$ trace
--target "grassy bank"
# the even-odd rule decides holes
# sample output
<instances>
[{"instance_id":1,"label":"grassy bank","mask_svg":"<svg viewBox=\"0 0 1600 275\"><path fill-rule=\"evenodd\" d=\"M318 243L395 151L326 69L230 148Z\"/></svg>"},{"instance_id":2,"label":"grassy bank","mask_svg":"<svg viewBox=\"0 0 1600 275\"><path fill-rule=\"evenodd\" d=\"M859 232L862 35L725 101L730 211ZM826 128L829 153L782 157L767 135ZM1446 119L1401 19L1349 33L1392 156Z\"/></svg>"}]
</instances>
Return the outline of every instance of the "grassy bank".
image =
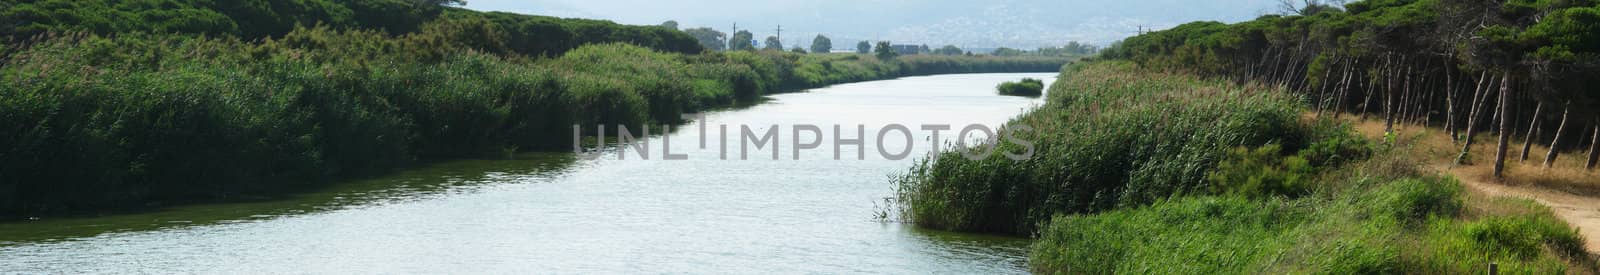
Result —
<instances>
[{"instance_id":1,"label":"grassy bank","mask_svg":"<svg viewBox=\"0 0 1600 275\"><path fill-rule=\"evenodd\" d=\"M31 18L29 24L0 29L9 41L0 56L0 112L0 218L83 212L165 203L265 195L322 185L335 179L381 173L428 159L497 156L520 150L570 150L572 125L657 125L678 123L682 114L752 100L768 94L848 82L940 73L1055 71L1067 60L1059 58L910 56L887 61L856 54L809 55L777 51L704 53L693 39L677 31L655 26L625 26L606 22L399 5L398 22L371 21L387 13L375 11L283 13L290 19L252 17L253 11L207 2L173 2L194 14L219 13L230 20L215 29L123 19L155 8L112 1L50 2L5 7L0 12ZM405 1L333 1L316 7L335 11ZM127 23L112 25L89 24L97 20Z\"/></svg>"},{"instance_id":2,"label":"grassy bank","mask_svg":"<svg viewBox=\"0 0 1600 275\"><path fill-rule=\"evenodd\" d=\"M1206 173L1234 146L1258 146L1271 143L1293 150L1305 147L1311 130L1297 123L1298 111L1296 99L1279 94L1180 75L1135 75L1132 63L1103 63L1069 68L1051 88L1047 105L1011 121L1012 125L1028 125L1036 131L1022 131L1020 136L1035 143L1036 154L1027 161L1013 161L999 155L978 161L969 161L954 151L934 157L900 179L900 202L907 206L906 216L921 226L951 230L1027 235L1035 232L1038 225L1057 213L1086 213L1148 203L1176 195L1203 192ZM1022 152L1015 143L1000 144L1001 152Z\"/></svg>"},{"instance_id":3,"label":"grassy bank","mask_svg":"<svg viewBox=\"0 0 1600 275\"><path fill-rule=\"evenodd\" d=\"M1033 272L1048 273L1482 273L1492 261L1510 273L1583 273L1595 269L1594 259L1583 251L1583 238L1544 207L1526 200L1494 199L1465 191L1456 180L1426 172L1416 159L1418 149L1370 141L1335 122L1303 118L1304 106L1281 90L1146 70L1125 62L1099 62L1067 68L1051 89L1049 104L1010 122L1033 126L1038 154L1031 160L1018 163L997 159L974 161L944 154L917 167L899 181L904 217L922 226L963 231L1010 233L1037 237L1031 256Z\"/></svg>"}]
</instances>

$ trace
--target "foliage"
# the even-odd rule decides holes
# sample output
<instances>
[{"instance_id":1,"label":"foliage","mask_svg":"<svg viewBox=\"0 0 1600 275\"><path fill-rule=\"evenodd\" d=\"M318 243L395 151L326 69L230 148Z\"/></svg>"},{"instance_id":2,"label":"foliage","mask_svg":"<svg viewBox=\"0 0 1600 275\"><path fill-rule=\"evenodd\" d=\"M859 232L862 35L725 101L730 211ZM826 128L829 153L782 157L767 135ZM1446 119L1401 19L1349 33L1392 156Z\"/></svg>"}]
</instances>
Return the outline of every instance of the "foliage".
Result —
<instances>
[{"instance_id":1,"label":"foliage","mask_svg":"<svg viewBox=\"0 0 1600 275\"><path fill-rule=\"evenodd\" d=\"M891 43L887 41L880 41L875 45L874 49L875 53L875 57L881 60L892 60L900 55L893 48Z\"/></svg>"},{"instance_id":2,"label":"foliage","mask_svg":"<svg viewBox=\"0 0 1600 275\"><path fill-rule=\"evenodd\" d=\"M997 88L999 95L1036 97L1041 96L1044 88L1041 80L1029 78L1025 78L1018 82L1007 82L1000 84Z\"/></svg>"},{"instance_id":3,"label":"foliage","mask_svg":"<svg viewBox=\"0 0 1600 275\"><path fill-rule=\"evenodd\" d=\"M1316 170L1306 159L1296 156L1282 156L1280 145L1272 144L1255 149L1237 148L1229 152L1213 171L1207 174L1207 180L1211 185L1211 192L1219 194L1234 194L1252 197L1277 196L1297 197L1308 193Z\"/></svg>"},{"instance_id":4,"label":"foliage","mask_svg":"<svg viewBox=\"0 0 1600 275\"><path fill-rule=\"evenodd\" d=\"M1097 53L1100 49L1096 46L1087 44L1083 44L1076 41L1073 41L1061 47L1046 47L1038 49L1037 53L1041 55L1070 56L1085 56Z\"/></svg>"},{"instance_id":5,"label":"foliage","mask_svg":"<svg viewBox=\"0 0 1600 275\"><path fill-rule=\"evenodd\" d=\"M766 38L763 44L763 49L768 50L775 50L780 51L784 50L783 44L781 42L776 36L770 36Z\"/></svg>"},{"instance_id":6,"label":"foliage","mask_svg":"<svg viewBox=\"0 0 1600 275\"><path fill-rule=\"evenodd\" d=\"M872 44L867 41L859 41L856 47L856 53L861 54L867 54L872 53Z\"/></svg>"},{"instance_id":7,"label":"foliage","mask_svg":"<svg viewBox=\"0 0 1600 275\"><path fill-rule=\"evenodd\" d=\"M1244 86L1180 75L1146 73L1128 63L1115 62L1078 65L1065 69L1053 87L1047 104L1007 124L1029 126L1036 130L1019 132L1019 138L1034 142L1033 158L1016 162L997 154L982 160L972 161L950 150L926 160L898 180L900 202L906 206L904 216L919 225L940 229L1025 235L1036 231L1035 226L1060 213L1090 213L1146 204L1179 194L1205 192L1205 177L1232 147L1281 144L1288 150L1299 150L1308 144L1306 130L1298 124L1299 104L1291 97L1259 91L1264 87ZM1022 153L1018 145L1007 143L997 145L998 152Z\"/></svg>"},{"instance_id":8,"label":"foliage","mask_svg":"<svg viewBox=\"0 0 1600 275\"><path fill-rule=\"evenodd\" d=\"M965 52L961 49L953 45L947 45L932 51L933 54L946 55L961 55Z\"/></svg>"},{"instance_id":9,"label":"foliage","mask_svg":"<svg viewBox=\"0 0 1600 275\"><path fill-rule=\"evenodd\" d=\"M1020 56L1026 53L1021 50L1005 47L1001 47L991 52L991 55L1000 56Z\"/></svg>"},{"instance_id":10,"label":"foliage","mask_svg":"<svg viewBox=\"0 0 1600 275\"><path fill-rule=\"evenodd\" d=\"M706 49L714 51L721 51L725 49L728 44L724 39L725 33L709 28L702 27L700 28L685 29L685 33L695 38Z\"/></svg>"},{"instance_id":11,"label":"foliage","mask_svg":"<svg viewBox=\"0 0 1600 275\"><path fill-rule=\"evenodd\" d=\"M1592 263L1582 263L1582 238L1543 207L1531 202L1500 200L1485 203L1498 208L1512 209L1514 213L1490 213L1475 219L1460 214L1462 193L1460 185L1448 179L1407 178L1370 184L1360 177L1341 179L1341 184L1368 185L1339 196L1314 196L1293 200L1274 199L1248 200L1241 197L1203 197L1178 199L1149 206L1090 215L1062 216L1052 220L1033 249L1031 264L1036 273L1229 273L1241 272L1357 274L1390 273L1453 274L1481 272L1489 262L1498 263L1502 272L1559 274L1569 272L1567 262L1578 262L1575 268L1592 267ZM1394 198L1409 198L1420 195L1431 199L1398 201ZM1385 213L1410 213L1403 216L1390 216Z\"/></svg>"},{"instance_id":12,"label":"foliage","mask_svg":"<svg viewBox=\"0 0 1600 275\"><path fill-rule=\"evenodd\" d=\"M756 49L753 44L754 38L753 34L745 30L739 30L729 40L730 44L728 48L729 50L738 51L752 51Z\"/></svg>"},{"instance_id":13,"label":"foliage","mask_svg":"<svg viewBox=\"0 0 1600 275\"><path fill-rule=\"evenodd\" d=\"M1037 133L1022 139L1037 141L1035 158L1020 162L992 158L973 162L949 152L924 161L899 180L900 203L907 207L902 215L921 226L969 231L1025 234L1037 231L1029 262L1034 273L1061 274L1167 273L1189 274L1276 273L1388 274L1393 273L1446 274L1479 272L1489 263L1498 263L1504 272L1554 274L1594 270L1596 263L1582 250L1583 238L1541 205L1530 201L1502 199L1467 203L1464 188L1453 179L1428 176L1408 157L1409 151L1377 149L1346 126L1323 120L1302 123L1300 103L1282 97L1286 91L1142 69L1123 61L1100 61L1065 67L1048 104L1007 124L1033 126ZM1206 188L1185 187L1197 178L1183 171L1205 172ZM1210 135L1268 133L1259 137L1236 137L1207 141ZM1256 93L1231 94L1230 89L1261 89ZM1018 147L999 144L998 152L1015 151Z\"/></svg>"},{"instance_id":14,"label":"foliage","mask_svg":"<svg viewBox=\"0 0 1600 275\"><path fill-rule=\"evenodd\" d=\"M831 40L827 37L820 34L814 38L812 43L810 47L810 52L815 53L829 53L832 51L833 47Z\"/></svg>"},{"instance_id":15,"label":"foliage","mask_svg":"<svg viewBox=\"0 0 1600 275\"><path fill-rule=\"evenodd\" d=\"M1102 51L1102 58L1130 60L1146 66L1182 70L1210 77L1283 84L1324 104L1363 100L1350 105L1322 107L1349 112L1390 114L1388 108L1372 108L1366 97L1391 94L1419 102L1397 102L1430 106L1455 105L1456 110L1471 110L1472 87L1483 76L1505 75L1516 82L1507 85L1511 92L1528 95L1538 101L1510 108L1519 113L1511 117L1530 117L1536 103L1600 105L1600 93L1593 93L1600 84L1592 76L1600 71L1600 1L1547 1L1373 0L1350 2L1342 11L1313 2L1294 9L1298 15L1269 15L1241 23L1194 22L1129 38ZM1456 114L1401 114L1460 123L1465 119ZM1592 117L1597 110L1571 110L1579 117ZM1468 94L1462 95L1435 95L1438 90ZM1408 82L1443 79L1454 83ZM1329 81L1344 79L1340 73L1352 74L1349 81Z\"/></svg>"}]
</instances>

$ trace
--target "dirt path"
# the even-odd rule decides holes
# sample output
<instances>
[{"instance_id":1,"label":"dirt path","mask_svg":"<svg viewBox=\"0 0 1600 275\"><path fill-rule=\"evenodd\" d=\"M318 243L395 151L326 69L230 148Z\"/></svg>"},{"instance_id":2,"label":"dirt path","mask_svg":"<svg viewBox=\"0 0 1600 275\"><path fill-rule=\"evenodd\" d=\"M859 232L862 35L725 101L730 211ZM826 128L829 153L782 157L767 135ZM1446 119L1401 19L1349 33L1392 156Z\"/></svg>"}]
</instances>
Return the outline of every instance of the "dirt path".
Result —
<instances>
[{"instance_id":1,"label":"dirt path","mask_svg":"<svg viewBox=\"0 0 1600 275\"><path fill-rule=\"evenodd\" d=\"M1471 158L1476 160L1477 164L1455 165L1455 159L1461 148L1442 129L1396 124L1396 131L1400 133L1398 142L1416 144L1415 155L1425 161L1428 167L1442 173L1452 175L1471 191L1494 197L1512 197L1529 199L1549 207L1556 216L1564 220L1585 237L1587 250L1591 253L1600 254L1600 172L1585 170L1581 154L1575 153L1564 154L1550 169L1542 166L1542 158L1548 149L1544 146L1536 145L1529 149L1532 156L1527 162L1520 159L1522 140L1514 140L1509 149L1505 178L1493 178L1490 162L1494 156L1495 138L1486 133L1480 134L1472 150ZM1358 121L1347 116L1346 120L1352 122L1357 131L1374 138L1383 138L1383 122L1378 120Z\"/></svg>"}]
</instances>

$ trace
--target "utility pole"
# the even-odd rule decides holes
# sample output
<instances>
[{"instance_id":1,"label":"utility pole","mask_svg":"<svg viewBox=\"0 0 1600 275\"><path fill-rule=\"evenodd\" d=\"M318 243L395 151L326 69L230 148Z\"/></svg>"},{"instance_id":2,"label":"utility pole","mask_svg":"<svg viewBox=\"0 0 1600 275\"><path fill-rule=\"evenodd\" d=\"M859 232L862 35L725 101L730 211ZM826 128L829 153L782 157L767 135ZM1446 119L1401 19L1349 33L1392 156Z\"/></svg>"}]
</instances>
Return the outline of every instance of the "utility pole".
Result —
<instances>
[{"instance_id":1,"label":"utility pole","mask_svg":"<svg viewBox=\"0 0 1600 275\"><path fill-rule=\"evenodd\" d=\"M781 41L781 35L782 29L781 24L779 24L776 30L776 37L778 41Z\"/></svg>"}]
</instances>

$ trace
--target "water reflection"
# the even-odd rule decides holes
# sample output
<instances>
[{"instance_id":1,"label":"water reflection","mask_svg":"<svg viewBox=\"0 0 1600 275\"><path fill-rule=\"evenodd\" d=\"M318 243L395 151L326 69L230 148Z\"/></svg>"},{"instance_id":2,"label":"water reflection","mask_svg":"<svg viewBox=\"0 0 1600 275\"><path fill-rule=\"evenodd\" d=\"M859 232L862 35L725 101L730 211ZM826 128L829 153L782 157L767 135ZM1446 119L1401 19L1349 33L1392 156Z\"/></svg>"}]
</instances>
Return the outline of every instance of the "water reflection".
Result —
<instances>
[{"instance_id":1,"label":"water reflection","mask_svg":"<svg viewBox=\"0 0 1600 275\"><path fill-rule=\"evenodd\" d=\"M572 154L558 153L526 153L502 160L462 160L434 163L376 178L349 181L306 192L235 202L176 206L143 210L139 212L93 217L49 218L26 222L0 223L0 246L69 240L111 233L162 230L206 225L244 223L287 216L400 203L478 191L487 185L533 181L557 177L575 164Z\"/></svg>"}]
</instances>

